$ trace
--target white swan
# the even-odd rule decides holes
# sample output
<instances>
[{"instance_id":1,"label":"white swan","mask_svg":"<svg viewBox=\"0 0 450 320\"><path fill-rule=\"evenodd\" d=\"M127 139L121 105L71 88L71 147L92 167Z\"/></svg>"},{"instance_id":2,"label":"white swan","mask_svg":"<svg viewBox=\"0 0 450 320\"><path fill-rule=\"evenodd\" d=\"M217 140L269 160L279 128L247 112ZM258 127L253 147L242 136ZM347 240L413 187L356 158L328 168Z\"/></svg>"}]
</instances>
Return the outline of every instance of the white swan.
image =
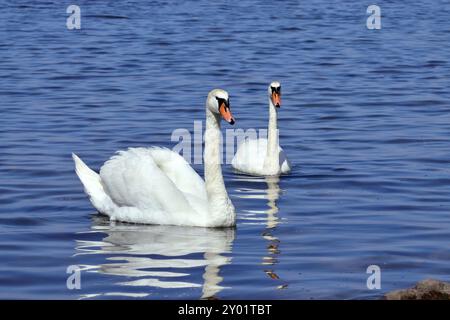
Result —
<instances>
[{"instance_id":1,"label":"white swan","mask_svg":"<svg viewBox=\"0 0 450 320\"><path fill-rule=\"evenodd\" d=\"M268 88L269 102L269 115L268 138L250 139L246 139L239 147L232 161L232 167L241 172L256 175L269 176L282 174L290 172L291 166L283 150L279 145L278 139L277 118L277 109L281 107L281 86L279 82L275 81L270 84Z\"/></svg>"},{"instance_id":2,"label":"white swan","mask_svg":"<svg viewBox=\"0 0 450 320\"><path fill-rule=\"evenodd\" d=\"M93 206L101 213L108 215L110 219L133 223L188 226L215 227L225 227L235 225L235 210L225 188L220 161L220 122L221 118L234 125L234 119L230 110L228 92L216 88L208 94L206 105L206 122L204 164L205 182L180 155L168 149L155 147L149 148L131 148L126 151L120 151L103 165L99 175L90 169L74 154L75 169Z\"/></svg>"}]
</instances>

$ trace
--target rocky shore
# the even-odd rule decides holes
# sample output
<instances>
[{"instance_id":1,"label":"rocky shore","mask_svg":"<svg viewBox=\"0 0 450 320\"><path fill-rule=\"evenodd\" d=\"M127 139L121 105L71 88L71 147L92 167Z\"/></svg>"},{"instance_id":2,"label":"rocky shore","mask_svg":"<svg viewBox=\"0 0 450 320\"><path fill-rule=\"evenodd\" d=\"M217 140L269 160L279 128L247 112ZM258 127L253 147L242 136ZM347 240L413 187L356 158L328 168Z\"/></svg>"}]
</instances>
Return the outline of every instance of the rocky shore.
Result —
<instances>
[{"instance_id":1,"label":"rocky shore","mask_svg":"<svg viewBox=\"0 0 450 320\"><path fill-rule=\"evenodd\" d=\"M407 289L393 291L385 294L384 299L389 300L450 300L450 283L445 282L432 279L427 279L417 283L414 287Z\"/></svg>"}]
</instances>

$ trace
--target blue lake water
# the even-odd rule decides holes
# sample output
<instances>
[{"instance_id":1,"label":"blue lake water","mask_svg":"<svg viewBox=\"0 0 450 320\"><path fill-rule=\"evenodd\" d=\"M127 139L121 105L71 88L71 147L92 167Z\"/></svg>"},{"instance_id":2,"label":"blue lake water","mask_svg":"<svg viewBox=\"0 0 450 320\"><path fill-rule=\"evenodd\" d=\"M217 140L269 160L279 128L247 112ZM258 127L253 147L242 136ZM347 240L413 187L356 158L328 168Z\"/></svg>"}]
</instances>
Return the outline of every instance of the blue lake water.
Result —
<instances>
[{"instance_id":1,"label":"blue lake water","mask_svg":"<svg viewBox=\"0 0 450 320\"><path fill-rule=\"evenodd\" d=\"M409 5L378 0L382 15L382 30L367 30L367 2L326 0L320 1L94 1L0 1L0 298L121 299L191 299L208 298L231 299L259 298L276 299L377 299L390 290L407 287L426 277L450 281L450 8L448 1L419 1ZM77 152L95 171L117 150L133 146L174 146L170 133L179 127L193 131L194 120L204 120L204 99L211 88L220 87L229 91L237 128L266 128L268 119L267 84L278 79L283 85L283 104L279 114L280 142L294 166L292 174L278 178L254 178L234 173L229 164L223 167L226 186L237 210L237 229L205 229L111 223L93 210L74 171L70 152ZM81 6L81 30L66 30L67 5L74 4ZM66 289L67 266L81 266L81 290ZM369 290L366 285L368 265L381 267L381 290ZM202 175L202 165L193 166Z\"/></svg>"}]
</instances>

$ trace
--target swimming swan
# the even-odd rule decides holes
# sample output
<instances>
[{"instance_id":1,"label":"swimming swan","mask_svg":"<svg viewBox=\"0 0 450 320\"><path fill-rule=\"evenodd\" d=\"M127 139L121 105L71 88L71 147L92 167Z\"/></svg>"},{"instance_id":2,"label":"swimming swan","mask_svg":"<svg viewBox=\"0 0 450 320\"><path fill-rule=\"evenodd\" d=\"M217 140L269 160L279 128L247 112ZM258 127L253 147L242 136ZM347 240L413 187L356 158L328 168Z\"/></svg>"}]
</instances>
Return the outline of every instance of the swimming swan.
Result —
<instances>
[{"instance_id":1,"label":"swimming swan","mask_svg":"<svg viewBox=\"0 0 450 320\"><path fill-rule=\"evenodd\" d=\"M206 120L204 166L205 182L184 159L177 153L165 148L154 147L148 148L131 148L126 151L120 151L103 165L100 170L100 175L94 172L76 155L72 154L76 171L93 206L101 213L108 215L110 219L132 223L210 227L226 227L235 225L235 210L225 188L220 161L220 125L221 117L230 124L234 124L234 119L231 113L228 93L220 89L214 89L208 94L206 105Z\"/></svg>"},{"instance_id":2,"label":"swimming swan","mask_svg":"<svg viewBox=\"0 0 450 320\"><path fill-rule=\"evenodd\" d=\"M254 139L246 139L239 147L232 161L232 167L241 172L256 175L268 176L277 175L283 173L287 173L291 171L291 166L283 150L279 145L278 139L277 120L277 111L281 106L281 86L279 82L275 81L270 84L268 88L269 102L269 114L268 139L264 138Z\"/></svg>"}]
</instances>

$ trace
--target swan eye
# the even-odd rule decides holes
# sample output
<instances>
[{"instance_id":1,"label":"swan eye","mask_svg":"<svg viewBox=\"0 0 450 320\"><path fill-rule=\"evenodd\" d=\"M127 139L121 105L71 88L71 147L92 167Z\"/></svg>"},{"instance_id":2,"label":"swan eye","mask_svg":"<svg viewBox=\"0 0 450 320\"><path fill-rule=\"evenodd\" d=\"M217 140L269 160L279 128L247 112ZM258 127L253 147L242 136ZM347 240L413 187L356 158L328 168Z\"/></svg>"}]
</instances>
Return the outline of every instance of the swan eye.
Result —
<instances>
[{"instance_id":1,"label":"swan eye","mask_svg":"<svg viewBox=\"0 0 450 320\"><path fill-rule=\"evenodd\" d=\"M226 100L222 98L216 97L216 98L218 102L218 107L221 108L219 107L223 104L225 104L225 107L228 108L229 108L229 100L230 99Z\"/></svg>"},{"instance_id":2,"label":"swan eye","mask_svg":"<svg viewBox=\"0 0 450 320\"><path fill-rule=\"evenodd\" d=\"M281 94L281 86L277 87L271 87L272 94L274 93Z\"/></svg>"}]
</instances>

